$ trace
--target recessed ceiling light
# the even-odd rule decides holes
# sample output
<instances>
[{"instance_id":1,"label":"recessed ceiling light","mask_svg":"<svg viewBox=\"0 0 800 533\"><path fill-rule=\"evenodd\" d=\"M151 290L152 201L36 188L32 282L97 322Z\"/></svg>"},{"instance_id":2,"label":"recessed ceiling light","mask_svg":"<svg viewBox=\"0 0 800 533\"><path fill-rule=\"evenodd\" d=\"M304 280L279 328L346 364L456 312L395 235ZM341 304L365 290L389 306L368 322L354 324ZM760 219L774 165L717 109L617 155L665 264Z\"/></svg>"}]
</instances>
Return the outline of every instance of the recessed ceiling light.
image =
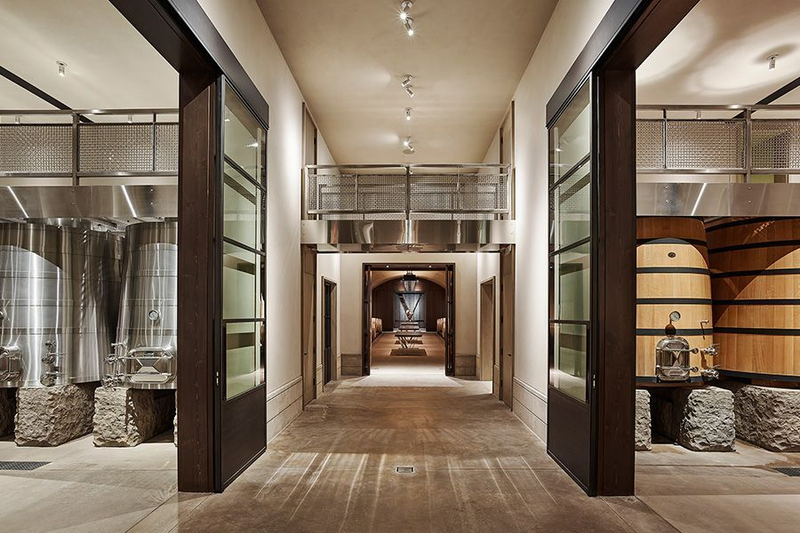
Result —
<instances>
[{"instance_id":1,"label":"recessed ceiling light","mask_svg":"<svg viewBox=\"0 0 800 533\"><path fill-rule=\"evenodd\" d=\"M56 62L58 69L58 74L61 78L66 76L66 69L67 65L65 62L61 61L56 61Z\"/></svg>"},{"instance_id":2,"label":"recessed ceiling light","mask_svg":"<svg viewBox=\"0 0 800 533\"><path fill-rule=\"evenodd\" d=\"M406 121L410 121L412 118L412 108L408 107L406 108L405 109L405 115Z\"/></svg>"},{"instance_id":3,"label":"recessed ceiling light","mask_svg":"<svg viewBox=\"0 0 800 533\"><path fill-rule=\"evenodd\" d=\"M773 54L769 56L768 57L768 70L775 70L776 66L776 60L778 56L778 54Z\"/></svg>"}]
</instances>

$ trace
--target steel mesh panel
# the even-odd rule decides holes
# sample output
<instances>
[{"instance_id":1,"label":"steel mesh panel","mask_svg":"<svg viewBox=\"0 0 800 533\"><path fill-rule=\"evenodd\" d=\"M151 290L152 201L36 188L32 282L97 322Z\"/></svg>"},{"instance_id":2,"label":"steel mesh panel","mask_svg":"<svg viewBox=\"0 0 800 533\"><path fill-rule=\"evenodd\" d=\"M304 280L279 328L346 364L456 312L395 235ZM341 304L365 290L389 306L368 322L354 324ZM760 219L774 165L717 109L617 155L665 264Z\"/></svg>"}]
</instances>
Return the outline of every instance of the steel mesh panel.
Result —
<instances>
[{"instance_id":1,"label":"steel mesh panel","mask_svg":"<svg viewBox=\"0 0 800 533\"><path fill-rule=\"evenodd\" d=\"M468 211L486 211L507 210L508 204L507 175L499 174L465 174L460 176L460 186L459 190L460 200L459 208Z\"/></svg>"},{"instance_id":2,"label":"steel mesh panel","mask_svg":"<svg viewBox=\"0 0 800 533\"><path fill-rule=\"evenodd\" d=\"M667 167L673 169L742 169L744 165L744 120L669 120L667 124Z\"/></svg>"},{"instance_id":3,"label":"steel mesh panel","mask_svg":"<svg viewBox=\"0 0 800 533\"><path fill-rule=\"evenodd\" d=\"M800 169L800 120L753 120L752 125L752 165L754 169Z\"/></svg>"},{"instance_id":4,"label":"steel mesh panel","mask_svg":"<svg viewBox=\"0 0 800 533\"><path fill-rule=\"evenodd\" d=\"M415 175L410 178L410 202L412 211L431 211L454 210L458 209L458 179L457 175L437 174Z\"/></svg>"},{"instance_id":5,"label":"steel mesh panel","mask_svg":"<svg viewBox=\"0 0 800 533\"><path fill-rule=\"evenodd\" d=\"M144 172L153 170L153 129L151 124L80 124L79 129L79 171L84 172Z\"/></svg>"},{"instance_id":6,"label":"steel mesh panel","mask_svg":"<svg viewBox=\"0 0 800 533\"><path fill-rule=\"evenodd\" d=\"M72 173L72 125L9 125L0 125L0 172L16 172L34 174L41 174Z\"/></svg>"},{"instance_id":7,"label":"steel mesh panel","mask_svg":"<svg viewBox=\"0 0 800 533\"><path fill-rule=\"evenodd\" d=\"M356 204L355 194L356 192L354 175L324 175L318 174L311 176L309 190L309 208L313 210L320 210L343 211L345 210L354 211Z\"/></svg>"},{"instance_id":8,"label":"steel mesh panel","mask_svg":"<svg viewBox=\"0 0 800 533\"><path fill-rule=\"evenodd\" d=\"M412 220L453 220L453 214L449 213L423 212L414 212L416 213L411 213L410 218Z\"/></svg>"},{"instance_id":9,"label":"steel mesh panel","mask_svg":"<svg viewBox=\"0 0 800 533\"><path fill-rule=\"evenodd\" d=\"M38 461L0 461L0 470L7 471L31 471L50 464L50 462Z\"/></svg>"},{"instance_id":10,"label":"steel mesh panel","mask_svg":"<svg viewBox=\"0 0 800 533\"><path fill-rule=\"evenodd\" d=\"M156 124L156 171L165 172L178 172L179 151L178 144L179 135L179 124Z\"/></svg>"},{"instance_id":11,"label":"steel mesh panel","mask_svg":"<svg viewBox=\"0 0 800 533\"><path fill-rule=\"evenodd\" d=\"M364 220L364 215L360 214L340 213L335 214L325 214L321 216L321 220Z\"/></svg>"},{"instance_id":12,"label":"steel mesh panel","mask_svg":"<svg viewBox=\"0 0 800 533\"><path fill-rule=\"evenodd\" d=\"M376 175L358 175L358 210L369 211L383 211L387 212L406 211L406 182L405 175L392 174Z\"/></svg>"},{"instance_id":13,"label":"steel mesh panel","mask_svg":"<svg viewBox=\"0 0 800 533\"><path fill-rule=\"evenodd\" d=\"M489 213L455 213L452 218L455 220L492 220L496 218L496 215Z\"/></svg>"},{"instance_id":14,"label":"steel mesh panel","mask_svg":"<svg viewBox=\"0 0 800 533\"><path fill-rule=\"evenodd\" d=\"M636 142L637 150L636 159L637 169L660 169L664 167L664 138L663 121L657 120L637 120L636 125Z\"/></svg>"},{"instance_id":15,"label":"steel mesh panel","mask_svg":"<svg viewBox=\"0 0 800 533\"><path fill-rule=\"evenodd\" d=\"M404 211L399 213L372 213L368 215L365 215L365 219L376 220L405 220L405 215Z\"/></svg>"}]
</instances>

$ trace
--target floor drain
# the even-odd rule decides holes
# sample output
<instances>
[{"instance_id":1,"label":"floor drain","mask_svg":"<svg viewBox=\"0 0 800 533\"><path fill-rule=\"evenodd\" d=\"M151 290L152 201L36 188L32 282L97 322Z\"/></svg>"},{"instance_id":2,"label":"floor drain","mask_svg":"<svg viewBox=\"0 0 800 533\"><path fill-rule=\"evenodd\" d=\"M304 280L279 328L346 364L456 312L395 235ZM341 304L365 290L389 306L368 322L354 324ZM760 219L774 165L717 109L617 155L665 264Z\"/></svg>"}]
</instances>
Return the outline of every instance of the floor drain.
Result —
<instances>
[{"instance_id":1,"label":"floor drain","mask_svg":"<svg viewBox=\"0 0 800 533\"><path fill-rule=\"evenodd\" d=\"M412 474L416 471L415 470L413 466L397 466L395 471L399 474Z\"/></svg>"},{"instance_id":2,"label":"floor drain","mask_svg":"<svg viewBox=\"0 0 800 533\"><path fill-rule=\"evenodd\" d=\"M800 467L777 467L772 469L788 476L796 477L800 477Z\"/></svg>"},{"instance_id":3,"label":"floor drain","mask_svg":"<svg viewBox=\"0 0 800 533\"><path fill-rule=\"evenodd\" d=\"M46 465L50 464L50 462L22 461L0 461L0 470L9 471L29 471L34 470Z\"/></svg>"}]
</instances>

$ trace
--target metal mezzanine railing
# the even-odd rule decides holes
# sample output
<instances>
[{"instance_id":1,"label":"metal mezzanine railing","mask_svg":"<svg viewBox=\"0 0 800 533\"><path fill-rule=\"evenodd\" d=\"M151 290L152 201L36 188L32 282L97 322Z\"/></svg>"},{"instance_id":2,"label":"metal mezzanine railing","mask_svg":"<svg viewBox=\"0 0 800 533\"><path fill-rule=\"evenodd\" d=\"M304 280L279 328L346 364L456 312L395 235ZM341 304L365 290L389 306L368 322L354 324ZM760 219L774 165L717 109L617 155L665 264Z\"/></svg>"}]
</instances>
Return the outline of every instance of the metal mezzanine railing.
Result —
<instances>
[{"instance_id":1,"label":"metal mezzanine railing","mask_svg":"<svg viewBox=\"0 0 800 533\"><path fill-rule=\"evenodd\" d=\"M800 105L642 105L637 107L637 170L643 174L723 174L742 175L748 183L752 175L779 175L800 174ZM657 114L660 118L643 118L643 116Z\"/></svg>"},{"instance_id":2,"label":"metal mezzanine railing","mask_svg":"<svg viewBox=\"0 0 800 533\"><path fill-rule=\"evenodd\" d=\"M511 218L513 201L513 187L508 164L406 164L402 165L313 165L305 167L305 185L304 198L306 215L309 219L328 220L490 220Z\"/></svg>"},{"instance_id":3,"label":"metal mezzanine railing","mask_svg":"<svg viewBox=\"0 0 800 533\"><path fill-rule=\"evenodd\" d=\"M177 109L119 109L107 110L94 109L90 110L0 110L0 178L62 178L73 187L80 185L80 178L177 177L179 159Z\"/></svg>"}]
</instances>

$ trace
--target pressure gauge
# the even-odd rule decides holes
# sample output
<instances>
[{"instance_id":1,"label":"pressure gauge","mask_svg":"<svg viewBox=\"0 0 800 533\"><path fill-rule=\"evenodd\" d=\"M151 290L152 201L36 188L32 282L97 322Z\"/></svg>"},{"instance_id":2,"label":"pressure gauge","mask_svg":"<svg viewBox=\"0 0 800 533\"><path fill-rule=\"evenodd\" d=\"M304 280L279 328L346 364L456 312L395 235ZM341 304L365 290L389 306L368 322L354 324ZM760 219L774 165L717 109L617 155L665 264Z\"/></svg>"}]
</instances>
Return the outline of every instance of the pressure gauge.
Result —
<instances>
[{"instance_id":1,"label":"pressure gauge","mask_svg":"<svg viewBox=\"0 0 800 533\"><path fill-rule=\"evenodd\" d=\"M674 322L680 321L681 315L676 309L676 311L672 311L669 316L671 321Z\"/></svg>"},{"instance_id":2,"label":"pressure gauge","mask_svg":"<svg viewBox=\"0 0 800 533\"><path fill-rule=\"evenodd\" d=\"M148 317L150 321L155 322L159 320L161 315L160 316L160 311L153 309L148 312Z\"/></svg>"}]
</instances>

